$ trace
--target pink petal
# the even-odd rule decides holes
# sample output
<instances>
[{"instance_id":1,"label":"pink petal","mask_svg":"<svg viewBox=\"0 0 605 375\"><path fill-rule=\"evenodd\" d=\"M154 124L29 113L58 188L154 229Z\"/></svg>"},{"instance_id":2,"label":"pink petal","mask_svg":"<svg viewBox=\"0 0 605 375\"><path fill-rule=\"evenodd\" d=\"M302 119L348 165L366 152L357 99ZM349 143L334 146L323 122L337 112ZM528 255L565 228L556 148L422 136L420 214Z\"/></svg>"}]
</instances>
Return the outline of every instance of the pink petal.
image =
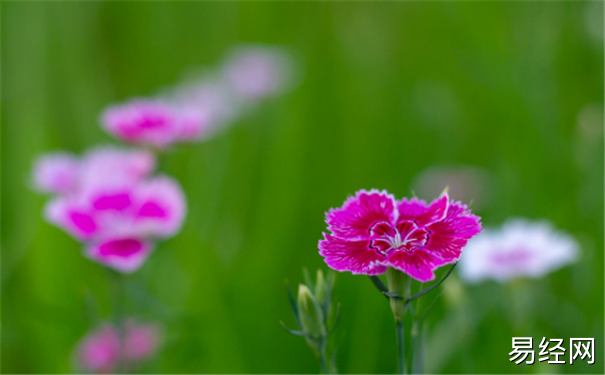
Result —
<instances>
[{"instance_id":1,"label":"pink petal","mask_svg":"<svg viewBox=\"0 0 605 375\"><path fill-rule=\"evenodd\" d=\"M155 167L155 156L149 151L133 149L126 149L109 146L104 146L95 148L84 155L82 162L82 183L86 186L92 184L99 183L107 185L110 181L128 181L135 182L146 177L152 172Z\"/></svg>"},{"instance_id":2,"label":"pink petal","mask_svg":"<svg viewBox=\"0 0 605 375\"><path fill-rule=\"evenodd\" d=\"M411 199L403 198L397 205L397 209L399 214L398 221L410 221L414 220L423 213L427 210L427 206L426 202L415 197Z\"/></svg>"},{"instance_id":3,"label":"pink petal","mask_svg":"<svg viewBox=\"0 0 605 375\"><path fill-rule=\"evenodd\" d=\"M481 227L480 218L470 213L463 204L452 202L449 206L447 215L442 221L431 224L426 228L431 232L428 242L424 248L425 251L429 252L434 256L445 261L450 262L457 261L460 256L462 249L470 238L481 232Z\"/></svg>"},{"instance_id":4,"label":"pink petal","mask_svg":"<svg viewBox=\"0 0 605 375\"><path fill-rule=\"evenodd\" d=\"M77 187L78 176L80 169L78 160L72 155L68 153L55 153L45 155L37 159L34 166L33 179L35 185L39 190L47 192L64 194L72 192Z\"/></svg>"},{"instance_id":5,"label":"pink petal","mask_svg":"<svg viewBox=\"0 0 605 375\"><path fill-rule=\"evenodd\" d=\"M89 239L98 233L99 227L97 220L94 215L95 214L84 207L79 206L72 200L61 196L50 201L45 208L45 216L47 220L63 229L78 239L84 240Z\"/></svg>"},{"instance_id":6,"label":"pink petal","mask_svg":"<svg viewBox=\"0 0 605 375\"><path fill-rule=\"evenodd\" d=\"M137 208L133 214L134 225L139 233L151 236L162 237L172 236L179 231L185 216L186 211L185 198L179 185L176 181L168 177L160 176L150 180L138 187L135 193L137 204Z\"/></svg>"},{"instance_id":7,"label":"pink petal","mask_svg":"<svg viewBox=\"0 0 605 375\"><path fill-rule=\"evenodd\" d=\"M125 273L130 273L135 271L140 268L153 249L151 243L135 238L119 238L117 239L110 239L100 242L88 245L86 249L86 255L90 258L100 263L108 266L118 271Z\"/></svg>"},{"instance_id":8,"label":"pink petal","mask_svg":"<svg viewBox=\"0 0 605 375\"><path fill-rule=\"evenodd\" d=\"M111 324L105 324L98 329L87 334L82 340L78 346L77 353L77 358L81 368L86 371L93 372L103 372L108 373L114 371L119 361L119 338L117 330Z\"/></svg>"},{"instance_id":9,"label":"pink petal","mask_svg":"<svg viewBox=\"0 0 605 375\"><path fill-rule=\"evenodd\" d=\"M405 251L391 252L388 259L388 264L397 269L420 281L425 282L433 280L435 277L433 270L446 262L436 258L430 254L421 250L414 250L411 254Z\"/></svg>"},{"instance_id":10,"label":"pink petal","mask_svg":"<svg viewBox=\"0 0 605 375\"><path fill-rule=\"evenodd\" d=\"M115 106L109 108L103 113L101 121L103 126L109 133L122 140L128 142L147 144L152 145L156 147L163 148L175 141L178 135L178 123L179 119L175 109L172 105L167 102L159 100L133 100L124 104Z\"/></svg>"},{"instance_id":11,"label":"pink petal","mask_svg":"<svg viewBox=\"0 0 605 375\"><path fill-rule=\"evenodd\" d=\"M158 350L160 339L160 328L154 324L138 324L131 322L127 322L126 329L125 344L124 342L125 357L130 360L137 361L153 357Z\"/></svg>"},{"instance_id":12,"label":"pink petal","mask_svg":"<svg viewBox=\"0 0 605 375\"><path fill-rule=\"evenodd\" d=\"M414 219L420 228L431 223L439 221L444 219L447 214L448 207L449 203L449 198L446 192L441 197L433 201L426 210L426 211L421 214Z\"/></svg>"},{"instance_id":13,"label":"pink petal","mask_svg":"<svg viewBox=\"0 0 605 375\"><path fill-rule=\"evenodd\" d=\"M265 47L248 47L236 50L225 64L225 78L236 94L246 99L260 99L278 93L286 88L290 79L291 62L288 55L277 49Z\"/></svg>"},{"instance_id":14,"label":"pink petal","mask_svg":"<svg viewBox=\"0 0 605 375\"><path fill-rule=\"evenodd\" d=\"M339 271L350 271L355 274L377 275L386 272L386 267L383 263L387 258L370 247L370 242L366 240L355 241L342 239L324 233L324 240L319 241L319 253L325 258L325 262L332 268Z\"/></svg>"},{"instance_id":15,"label":"pink petal","mask_svg":"<svg viewBox=\"0 0 605 375\"><path fill-rule=\"evenodd\" d=\"M393 223L396 217L394 197L385 191L380 192L376 190L366 191L360 189L355 196L348 199L341 208L330 209L326 216L326 221L329 229L333 235L353 240L364 239L369 239L372 235L371 231L375 223L380 222Z\"/></svg>"}]
</instances>

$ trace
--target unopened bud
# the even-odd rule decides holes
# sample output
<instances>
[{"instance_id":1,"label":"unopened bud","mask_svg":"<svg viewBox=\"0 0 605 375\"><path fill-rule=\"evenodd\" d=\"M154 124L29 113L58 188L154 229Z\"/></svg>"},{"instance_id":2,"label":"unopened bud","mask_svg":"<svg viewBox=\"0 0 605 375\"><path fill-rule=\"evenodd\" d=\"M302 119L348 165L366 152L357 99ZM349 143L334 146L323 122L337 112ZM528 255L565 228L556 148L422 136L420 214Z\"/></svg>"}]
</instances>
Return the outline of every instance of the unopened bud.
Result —
<instances>
[{"instance_id":1,"label":"unopened bud","mask_svg":"<svg viewBox=\"0 0 605 375\"><path fill-rule=\"evenodd\" d=\"M306 285L300 284L298 292L298 307L300 319L303 331L306 334L315 337L325 336L324 318L321 307Z\"/></svg>"}]
</instances>

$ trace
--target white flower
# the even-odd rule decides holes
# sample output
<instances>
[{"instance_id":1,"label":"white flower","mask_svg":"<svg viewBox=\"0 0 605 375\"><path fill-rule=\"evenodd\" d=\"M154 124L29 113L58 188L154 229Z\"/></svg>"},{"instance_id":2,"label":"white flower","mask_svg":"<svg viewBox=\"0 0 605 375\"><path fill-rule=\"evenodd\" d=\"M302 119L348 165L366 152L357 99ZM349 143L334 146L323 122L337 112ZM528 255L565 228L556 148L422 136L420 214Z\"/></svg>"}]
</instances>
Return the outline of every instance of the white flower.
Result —
<instances>
[{"instance_id":1,"label":"white flower","mask_svg":"<svg viewBox=\"0 0 605 375\"><path fill-rule=\"evenodd\" d=\"M510 219L499 229L487 229L469 241L460 258L460 275L467 282L477 282L487 279L494 279L501 282L517 277L541 277L576 260L579 252L579 246L575 239L569 235L556 230L551 224L545 221L538 221L534 222L523 219Z\"/></svg>"}]
</instances>

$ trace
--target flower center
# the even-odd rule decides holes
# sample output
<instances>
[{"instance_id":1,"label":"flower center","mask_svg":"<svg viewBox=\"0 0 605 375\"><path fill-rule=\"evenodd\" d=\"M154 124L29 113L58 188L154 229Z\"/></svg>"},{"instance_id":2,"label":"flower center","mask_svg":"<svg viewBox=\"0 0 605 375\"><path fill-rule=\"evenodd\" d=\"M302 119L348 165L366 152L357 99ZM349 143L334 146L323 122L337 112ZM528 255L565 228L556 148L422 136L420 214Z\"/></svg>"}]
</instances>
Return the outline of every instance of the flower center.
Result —
<instances>
[{"instance_id":1,"label":"flower center","mask_svg":"<svg viewBox=\"0 0 605 375\"><path fill-rule=\"evenodd\" d=\"M369 231L372 238L369 246L379 253L386 256L392 251L404 251L411 253L417 248L425 246L428 241L430 233L429 229L421 228L413 221L403 221L394 226L387 222L377 222L373 224Z\"/></svg>"}]
</instances>

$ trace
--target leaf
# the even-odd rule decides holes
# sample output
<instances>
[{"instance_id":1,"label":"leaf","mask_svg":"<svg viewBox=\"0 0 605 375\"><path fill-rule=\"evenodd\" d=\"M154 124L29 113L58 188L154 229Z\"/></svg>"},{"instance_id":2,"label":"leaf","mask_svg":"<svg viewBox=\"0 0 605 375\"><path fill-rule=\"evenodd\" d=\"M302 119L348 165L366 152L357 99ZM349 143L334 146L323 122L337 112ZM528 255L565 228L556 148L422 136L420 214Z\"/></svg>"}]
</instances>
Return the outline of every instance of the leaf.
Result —
<instances>
[{"instance_id":1,"label":"leaf","mask_svg":"<svg viewBox=\"0 0 605 375\"><path fill-rule=\"evenodd\" d=\"M305 336L304 332L290 329L291 328L287 327L283 321L280 321L280 323L286 330L292 334L299 336Z\"/></svg>"},{"instance_id":2,"label":"leaf","mask_svg":"<svg viewBox=\"0 0 605 375\"><path fill-rule=\"evenodd\" d=\"M288 298L296 321L299 327L302 327L299 314L297 303L295 298L294 297L290 287L288 283L286 282Z\"/></svg>"}]
</instances>

